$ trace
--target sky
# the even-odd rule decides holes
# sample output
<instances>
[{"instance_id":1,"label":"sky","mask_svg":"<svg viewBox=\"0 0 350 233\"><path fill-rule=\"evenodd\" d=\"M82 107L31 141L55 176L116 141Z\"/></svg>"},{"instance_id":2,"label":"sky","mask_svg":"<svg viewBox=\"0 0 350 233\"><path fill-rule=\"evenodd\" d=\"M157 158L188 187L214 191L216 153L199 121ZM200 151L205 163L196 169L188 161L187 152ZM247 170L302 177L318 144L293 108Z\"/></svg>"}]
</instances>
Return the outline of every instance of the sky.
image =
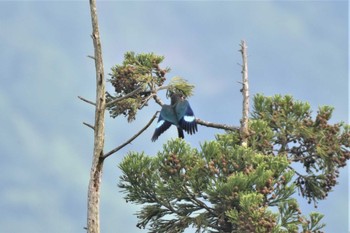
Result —
<instances>
[{"instance_id":1,"label":"sky","mask_svg":"<svg viewBox=\"0 0 350 233\"><path fill-rule=\"evenodd\" d=\"M168 77L181 76L195 85L195 93L189 100L197 117L207 121L238 126L241 113L242 99L240 89L241 74L239 44L243 38L248 46L248 65L251 97L258 92L270 96L276 94L291 94L295 99L309 102L315 114L320 105L330 105L335 107L332 122L349 121L348 38L348 1L342 1L152 1L98 1L97 5L106 78L113 65L122 63L124 52L131 51L138 53L152 52L165 56L163 67L169 66L172 70ZM87 57L93 54L90 13L88 1L0 1L0 121L2 125L0 136L0 232L55 233L72 233L83 232L86 225L87 188L92 157L93 132L81 122L94 123L94 107L79 100L77 95L94 101L95 96L95 68L93 60ZM136 227L137 219L135 213L140 207L125 201L117 185L121 174L118 165L128 151L141 151L154 156L167 140L176 136L176 128L171 128L154 143L150 141L156 121L146 132L125 148L107 159L105 163L101 196L101 232L125 232L136 233L147 232ZM325 214L326 232L340 233L349 231L349 178L348 167L341 170L338 185L325 201L320 202L317 209L305 202L300 204L303 212L318 211ZM106 151L118 146L142 128L160 107L152 102L149 107L138 114L136 121L128 124L125 118L112 119L106 113ZM221 130L199 126L198 133L185 138L192 146L197 147L206 140L213 140ZM107 90L112 91L111 85L107 82Z\"/></svg>"}]
</instances>

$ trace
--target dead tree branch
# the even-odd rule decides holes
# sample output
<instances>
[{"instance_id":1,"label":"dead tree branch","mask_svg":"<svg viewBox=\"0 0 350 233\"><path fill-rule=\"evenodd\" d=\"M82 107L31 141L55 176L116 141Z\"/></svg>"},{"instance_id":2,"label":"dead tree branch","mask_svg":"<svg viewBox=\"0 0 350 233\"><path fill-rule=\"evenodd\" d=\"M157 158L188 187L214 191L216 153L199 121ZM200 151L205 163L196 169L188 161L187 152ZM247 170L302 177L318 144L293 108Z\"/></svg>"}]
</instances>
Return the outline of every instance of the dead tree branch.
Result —
<instances>
[{"instance_id":1,"label":"dead tree branch","mask_svg":"<svg viewBox=\"0 0 350 233\"><path fill-rule=\"evenodd\" d=\"M96 104L95 103L80 96L78 96L79 99L83 101L92 105L96 106Z\"/></svg>"},{"instance_id":2,"label":"dead tree branch","mask_svg":"<svg viewBox=\"0 0 350 233\"><path fill-rule=\"evenodd\" d=\"M94 130L95 130L94 126L92 126L92 125L85 122L83 122L84 125Z\"/></svg>"},{"instance_id":3,"label":"dead tree branch","mask_svg":"<svg viewBox=\"0 0 350 233\"><path fill-rule=\"evenodd\" d=\"M227 130L230 131L235 131L239 130L239 127L232 126L224 124L213 123L202 120L198 118L196 118L196 122L200 125L207 126L205 127L210 127L214 128Z\"/></svg>"},{"instance_id":4,"label":"dead tree branch","mask_svg":"<svg viewBox=\"0 0 350 233\"><path fill-rule=\"evenodd\" d=\"M196 118L197 125L198 124L204 126L213 128L222 129L230 131L236 131L241 129L238 127L228 125L224 124L214 123L202 120L198 118ZM153 97L156 103L158 103L161 107L163 104L162 100L157 96L159 95L154 94Z\"/></svg>"},{"instance_id":5,"label":"dead tree branch","mask_svg":"<svg viewBox=\"0 0 350 233\"><path fill-rule=\"evenodd\" d=\"M153 97L156 103L158 103L161 107L163 104L163 103L161 99L156 95L153 96Z\"/></svg>"},{"instance_id":6,"label":"dead tree branch","mask_svg":"<svg viewBox=\"0 0 350 233\"><path fill-rule=\"evenodd\" d=\"M249 135L248 125L249 109L249 93L248 72L247 51L247 49L246 43L243 39L240 45L241 47L240 51L242 55L243 64L242 67L242 86L243 86L241 91L243 96L243 102L242 115L240 132L242 140L242 145L247 145L247 138Z\"/></svg>"},{"instance_id":7,"label":"dead tree branch","mask_svg":"<svg viewBox=\"0 0 350 233\"><path fill-rule=\"evenodd\" d=\"M124 143L110 151L101 157L103 160L111 155L115 153L130 143L146 130L152 123L156 117L158 113L158 111L157 111L146 125L137 133L132 137L129 139Z\"/></svg>"}]
</instances>

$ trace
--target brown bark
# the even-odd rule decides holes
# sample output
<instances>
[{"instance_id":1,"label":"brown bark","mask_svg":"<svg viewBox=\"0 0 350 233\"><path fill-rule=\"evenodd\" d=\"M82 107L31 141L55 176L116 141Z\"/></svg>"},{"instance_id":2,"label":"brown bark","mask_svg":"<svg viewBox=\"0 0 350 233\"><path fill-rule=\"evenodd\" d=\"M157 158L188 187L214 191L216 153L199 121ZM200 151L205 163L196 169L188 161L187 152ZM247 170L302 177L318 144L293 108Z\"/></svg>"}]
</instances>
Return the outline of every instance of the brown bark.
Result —
<instances>
[{"instance_id":1,"label":"brown bark","mask_svg":"<svg viewBox=\"0 0 350 233\"><path fill-rule=\"evenodd\" d=\"M90 174L90 178L88 190L88 203L87 226L87 233L99 233L100 231L99 209L100 201L100 193L103 163L103 159L101 159L103 155L104 141L104 117L106 100L105 99L105 82L100 37L98 26L98 22L96 6L96 0L90 0L90 7L92 23L92 36L94 48L94 55L96 74L96 100L94 132L94 140L93 159Z\"/></svg>"},{"instance_id":2,"label":"brown bark","mask_svg":"<svg viewBox=\"0 0 350 233\"><path fill-rule=\"evenodd\" d=\"M243 102L242 115L240 132L242 140L242 145L248 146L247 145L247 138L249 135L248 125L249 109L249 90L248 75L248 71L247 50L247 46L244 40L243 39L240 45L241 47L240 51L242 55L243 64L242 65L242 83L243 87L242 88Z\"/></svg>"}]
</instances>

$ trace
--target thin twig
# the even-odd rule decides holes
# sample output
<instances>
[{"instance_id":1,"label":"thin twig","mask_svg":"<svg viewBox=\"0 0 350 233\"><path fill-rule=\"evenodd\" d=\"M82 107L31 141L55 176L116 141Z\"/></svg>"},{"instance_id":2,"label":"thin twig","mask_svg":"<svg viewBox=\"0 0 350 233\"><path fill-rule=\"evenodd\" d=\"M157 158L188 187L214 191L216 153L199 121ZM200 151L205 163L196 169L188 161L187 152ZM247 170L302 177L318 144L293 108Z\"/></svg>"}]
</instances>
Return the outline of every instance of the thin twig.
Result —
<instances>
[{"instance_id":1,"label":"thin twig","mask_svg":"<svg viewBox=\"0 0 350 233\"><path fill-rule=\"evenodd\" d=\"M87 57L92 59L95 60L95 57L91 55L87 55Z\"/></svg>"},{"instance_id":2,"label":"thin twig","mask_svg":"<svg viewBox=\"0 0 350 233\"><path fill-rule=\"evenodd\" d=\"M129 93L121 97L114 99L111 101L107 103L106 102L106 107L109 107L114 104L122 100L130 97L136 94L142 90L143 88L142 86Z\"/></svg>"},{"instance_id":3,"label":"thin twig","mask_svg":"<svg viewBox=\"0 0 350 233\"><path fill-rule=\"evenodd\" d=\"M152 123L156 117L158 113L158 111L157 111L150 120L139 132L129 139L124 143L110 151L102 156L101 157L103 160L113 154L121 149L130 143L135 139L149 127Z\"/></svg>"},{"instance_id":4,"label":"thin twig","mask_svg":"<svg viewBox=\"0 0 350 233\"><path fill-rule=\"evenodd\" d=\"M236 131L239 130L239 127L227 125L225 124L212 123L210 122L204 121L198 118L196 118L196 120L197 124L202 125L208 127L216 128L221 129L232 131Z\"/></svg>"},{"instance_id":5,"label":"thin twig","mask_svg":"<svg viewBox=\"0 0 350 233\"><path fill-rule=\"evenodd\" d=\"M92 105L96 106L96 104L92 101L86 99L80 96L78 96L79 99L83 101Z\"/></svg>"},{"instance_id":6,"label":"thin twig","mask_svg":"<svg viewBox=\"0 0 350 233\"><path fill-rule=\"evenodd\" d=\"M85 122L83 122L83 124L94 130L95 130L94 126L91 125Z\"/></svg>"}]
</instances>

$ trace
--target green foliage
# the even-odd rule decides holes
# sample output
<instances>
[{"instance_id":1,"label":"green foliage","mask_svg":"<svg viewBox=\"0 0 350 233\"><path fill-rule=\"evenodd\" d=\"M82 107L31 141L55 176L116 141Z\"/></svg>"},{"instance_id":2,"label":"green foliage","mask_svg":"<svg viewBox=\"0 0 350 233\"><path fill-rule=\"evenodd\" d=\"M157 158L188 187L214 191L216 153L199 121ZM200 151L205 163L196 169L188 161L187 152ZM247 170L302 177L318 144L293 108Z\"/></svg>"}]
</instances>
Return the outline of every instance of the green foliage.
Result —
<instances>
[{"instance_id":1,"label":"green foliage","mask_svg":"<svg viewBox=\"0 0 350 233\"><path fill-rule=\"evenodd\" d=\"M173 77L169 85L168 91L171 93L177 93L182 94L186 97L192 96L193 94L194 85L188 83L187 81L180 77Z\"/></svg>"},{"instance_id":2,"label":"green foliage","mask_svg":"<svg viewBox=\"0 0 350 233\"><path fill-rule=\"evenodd\" d=\"M285 154L290 161L302 164L305 169L305 174L300 174L296 180L297 185L301 194L309 200L309 202L314 201L316 205L318 200L323 200L335 185L339 172L339 168L344 167L350 156L349 146L350 136L349 126L347 126L343 123L331 124L328 123L332 114L333 108L328 106L320 107L315 120L311 118L312 113L309 104L298 101L294 101L291 96L283 96L278 95L271 97L265 97L257 94L254 98L254 107L252 115L250 145L257 150L278 155Z\"/></svg>"},{"instance_id":3,"label":"green foliage","mask_svg":"<svg viewBox=\"0 0 350 233\"><path fill-rule=\"evenodd\" d=\"M143 153L130 152L119 165L123 173L118 186L125 192L125 200L142 205L142 209L137 214L139 221L137 226L141 228L149 227L149 232L182 232L189 227L195 228L197 232L243 233L254 232L259 233L320 232L324 226L321 222L323 215L312 212L309 217L303 215L293 194L298 190L309 202L316 202L325 198L335 184L339 168L344 166L349 158L349 144L350 134L349 127L342 123L332 125L328 123L332 112L331 107L320 107L315 120L311 118L310 105L295 100L289 96L265 97L257 94L254 99L254 109L249 124L248 148L242 146L239 131L218 135L215 141L205 142L197 149L193 149L182 139L171 140L163 146L163 150L153 157L147 156ZM292 166L300 162L304 168L304 172L296 171Z\"/></svg>"},{"instance_id":4,"label":"green foliage","mask_svg":"<svg viewBox=\"0 0 350 233\"><path fill-rule=\"evenodd\" d=\"M320 230L326 225L320 222L324 215L315 212L311 212L313 213L310 213L310 218L306 220L302 226L303 230L303 232L307 233L316 232L314 233L319 233L321 232Z\"/></svg>"},{"instance_id":5,"label":"green foliage","mask_svg":"<svg viewBox=\"0 0 350 233\"><path fill-rule=\"evenodd\" d=\"M155 85L160 86L164 84L165 78L165 74L170 71L170 68L161 69L159 66L162 61L164 60L164 56L159 56L152 53L146 53L136 54L133 52L127 52L124 56L124 60L122 65L115 65L112 69L111 77L109 80L114 87L116 94L121 95L129 93L136 89L142 85Z\"/></svg>"},{"instance_id":6,"label":"green foliage","mask_svg":"<svg viewBox=\"0 0 350 233\"><path fill-rule=\"evenodd\" d=\"M185 80L179 77L174 77L168 86L162 86L166 80L166 74L170 72L170 67L162 68L160 67L160 63L164 61L164 56L159 56L152 53L146 53L136 54L133 52L127 52L124 56L123 64L112 67L110 77L108 81L111 83L114 88L115 92L113 95L106 92L106 97L107 103L127 95L135 91L138 91L134 95L119 101L111 105L107 105L107 109L109 110L111 117L115 118L120 115L126 116L129 122L136 118L137 111L147 105L148 101L154 96L155 96L158 90L165 89L175 93L181 93L187 96L192 95L194 86L190 84Z\"/></svg>"},{"instance_id":7,"label":"green foliage","mask_svg":"<svg viewBox=\"0 0 350 233\"><path fill-rule=\"evenodd\" d=\"M267 207L292 200L291 196L294 191L294 184L290 182L294 172L287 169L289 164L285 157L257 154L251 149L229 144L224 140L213 141L204 143L201 147L201 151L192 148L183 140L177 139L168 142L156 157L148 157L141 153L129 153L120 165L123 175L119 184L126 195L126 200L139 204L146 204L137 215L140 219L138 226L143 228L151 222L150 232L182 232L185 228L192 226L196 228L198 232L204 232L208 230L215 232L267 232L276 231L282 226L278 224L277 214L271 212ZM298 209L293 209L295 215L299 216Z\"/></svg>"},{"instance_id":8,"label":"green foliage","mask_svg":"<svg viewBox=\"0 0 350 233\"><path fill-rule=\"evenodd\" d=\"M128 121L131 121L135 119L138 109L140 109L147 104L147 102L150 98L154 88L162 86L166 79L165 76L170 70L170 68L166 68L164 69L160 68L160 63L164 60L164 56L159 56L152 53L144 54L136 54L133 52L127 52L124 56L124 60L122 65L116 65L112 68L109 81L113 86L115 90L115 95L111 95L107 93L106 98L108 102L126 95L138 89L141 91L129 98L120 101L115 104L108 107L111 117L114 118L122 114L128 117Z\"/></svg>"}]
</instances>

